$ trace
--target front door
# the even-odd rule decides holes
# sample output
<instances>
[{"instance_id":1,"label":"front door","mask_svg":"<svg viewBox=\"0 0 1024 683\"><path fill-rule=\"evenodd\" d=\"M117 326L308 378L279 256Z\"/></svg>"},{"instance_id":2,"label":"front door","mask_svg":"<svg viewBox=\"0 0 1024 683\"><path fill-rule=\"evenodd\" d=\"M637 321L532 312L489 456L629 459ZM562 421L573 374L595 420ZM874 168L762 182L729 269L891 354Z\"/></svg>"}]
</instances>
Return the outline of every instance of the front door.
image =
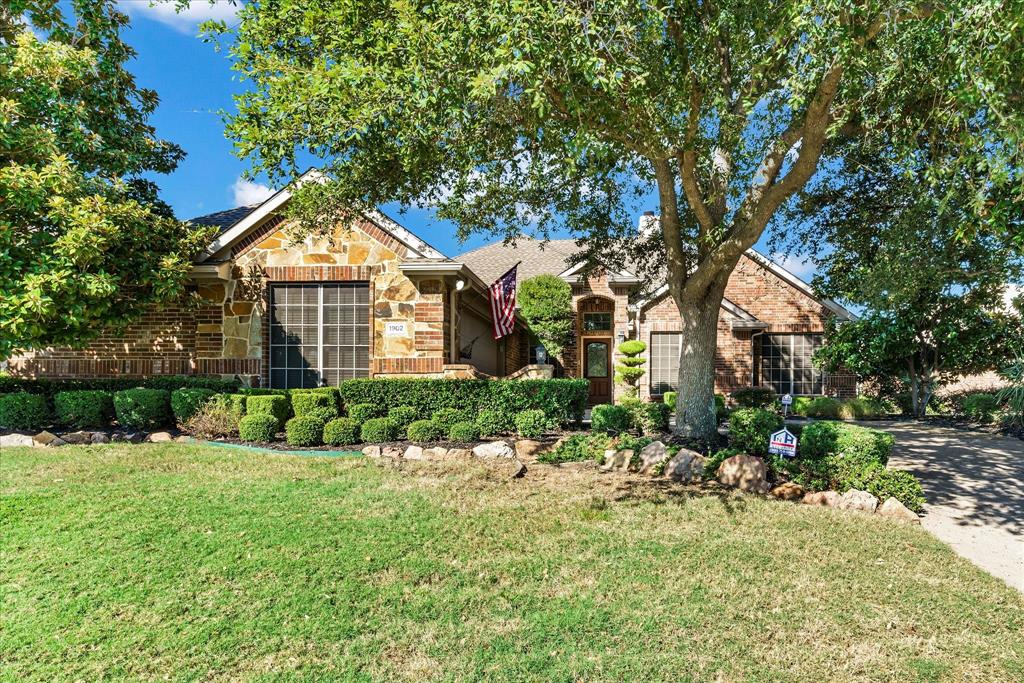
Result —
<instances>
[{"instance_id":1,"label":"front door","mask_svg":"<svg viewBox=\"0 0 1024 683\"><path fill-rule=\"evenodd\" d=\"M611 402L611 364L610 341L596 340L586 340L584 346L584 376L589 382L589 403L593 405Z\"/></svg>"}]
</instances>

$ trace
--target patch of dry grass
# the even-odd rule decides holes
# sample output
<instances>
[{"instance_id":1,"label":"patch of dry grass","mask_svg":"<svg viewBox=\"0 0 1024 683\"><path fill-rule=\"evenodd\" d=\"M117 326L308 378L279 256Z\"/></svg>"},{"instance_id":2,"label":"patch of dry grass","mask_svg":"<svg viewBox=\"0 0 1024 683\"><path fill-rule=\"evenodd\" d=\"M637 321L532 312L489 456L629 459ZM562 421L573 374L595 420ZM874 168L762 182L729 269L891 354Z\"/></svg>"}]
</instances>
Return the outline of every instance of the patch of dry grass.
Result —
<instances>
[{"instance_id":1,"label":"patch of dry grass","mask_svg":"<svg viewBox=\"0 0 1024 683\"><path fill-rule=\"evenodd\" d=\"M495 680L849 681L1018 680L1024 677L1024 599L922 531L878 519L629 477L533 466L524 479L508 481L480 462L386 464L359 460L277 456L169 444L4 451L0 464L2 498L0 676L12 680L96 679Z\"/></svg>"}]
</instances>

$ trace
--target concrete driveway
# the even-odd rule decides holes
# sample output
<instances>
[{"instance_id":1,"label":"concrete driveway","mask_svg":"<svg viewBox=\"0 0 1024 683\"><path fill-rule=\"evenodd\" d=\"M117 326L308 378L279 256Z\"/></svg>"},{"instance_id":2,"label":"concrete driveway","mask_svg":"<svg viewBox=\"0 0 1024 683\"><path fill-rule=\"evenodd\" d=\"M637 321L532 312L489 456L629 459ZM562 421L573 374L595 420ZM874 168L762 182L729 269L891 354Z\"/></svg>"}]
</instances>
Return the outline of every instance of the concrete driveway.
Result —
<instances>
[{"instance_id":1,"label":"concrete driveway","mask_svg":"<svg viewBox=\"0 0 1024 683\"><path fill-rule=\"evenodd\" d=\"M922 521L923 527L950 545L956 552L1024 593L1024 440L911 422L871 422L864 425L892 432L896 441L889 467L913 472L921 482L928 501Z\"/></svg>"}]
</instances>

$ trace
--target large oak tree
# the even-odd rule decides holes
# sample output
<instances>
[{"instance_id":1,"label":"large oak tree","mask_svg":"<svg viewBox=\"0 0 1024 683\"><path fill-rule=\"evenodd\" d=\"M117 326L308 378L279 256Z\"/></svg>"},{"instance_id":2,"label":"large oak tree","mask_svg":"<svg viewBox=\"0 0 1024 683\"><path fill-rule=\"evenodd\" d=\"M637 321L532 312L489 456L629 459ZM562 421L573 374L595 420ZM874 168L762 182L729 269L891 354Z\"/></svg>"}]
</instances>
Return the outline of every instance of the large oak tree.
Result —
<instances>
[{"instance_id":1,"label":"large oak tree","mask_svg":"<svg viewBox=\"0 0 1024 683\"><path fill-rule=\"evenodd\" d=\"M266 0L245 4L232 50L237 69L251 82L228 126L241 154L278 180L292 179L302 170L304 153L320 158L330 181L301 191L295 209L306 225L384 201L437 205L439 216L456 221L462 236L481 230L507 237L571 230L599 261L614 258L603 246L636 239L635 216L653 187L660 202L659 240L644 240L646 260L663 269L683 323L677 430L701 439L715 432L713 381L718 309L727 280L745 250L755 244L781 207L852 140L867 140L895 151L916 148L918 137L938 131L955 139L961 155L952 162L985 168L994 182L1021 151L1020 81L1024 60L1021 0L954 0L943 2L804 0L589 1L407 0Z\"/></svg>"}]
</instances>

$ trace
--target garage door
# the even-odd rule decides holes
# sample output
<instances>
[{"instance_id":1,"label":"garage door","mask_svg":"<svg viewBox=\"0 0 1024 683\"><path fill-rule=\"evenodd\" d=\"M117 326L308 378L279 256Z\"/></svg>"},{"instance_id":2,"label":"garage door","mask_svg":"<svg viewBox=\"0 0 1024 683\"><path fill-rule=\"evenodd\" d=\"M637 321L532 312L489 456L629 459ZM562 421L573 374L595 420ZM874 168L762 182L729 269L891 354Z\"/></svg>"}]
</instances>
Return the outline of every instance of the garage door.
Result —
<instances>
[{"instance_id":1,"label":"garage door","mask_svg":"<svg viewBox=\"0 0 1024 683\"><path fill-rule=\"evenodd\" d=\"M272 284L270 290L270 386L274 388L303 388L338 384L339 380L369 376L369 283L312 283L308 284Z\"/></svg>"}]
</instances>

